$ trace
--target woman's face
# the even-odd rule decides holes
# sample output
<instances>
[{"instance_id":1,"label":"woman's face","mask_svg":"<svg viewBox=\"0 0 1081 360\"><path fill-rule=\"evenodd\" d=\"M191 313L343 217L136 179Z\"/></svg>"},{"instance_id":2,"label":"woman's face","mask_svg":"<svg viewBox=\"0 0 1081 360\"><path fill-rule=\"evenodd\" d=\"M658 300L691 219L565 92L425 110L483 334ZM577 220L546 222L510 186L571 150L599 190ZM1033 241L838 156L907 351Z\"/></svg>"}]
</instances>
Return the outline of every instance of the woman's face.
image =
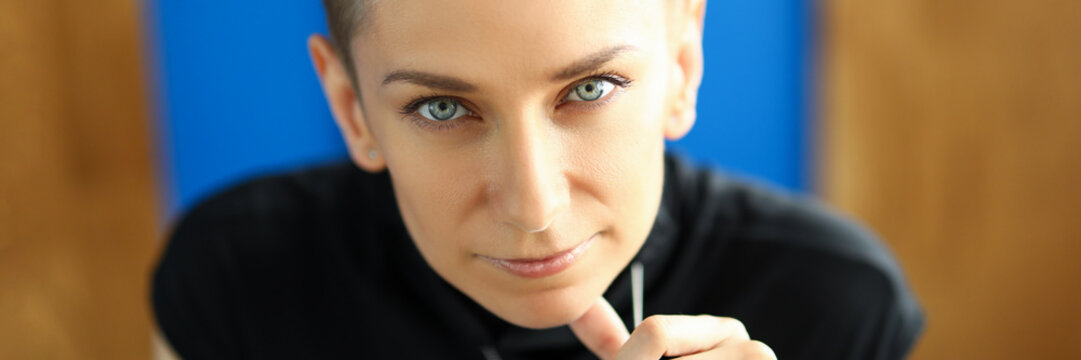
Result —
<instances>
[{"instance_id":1,"label":"woman's face","mask_svg":"<svg viewBox=\"0 0 1081 360\"><path fill-rule=\"evenodd\" d=\"M606 288L642 246L657 214L662 189L664 138L681 136L690 126L673 114L674 103L693 104L693 100L679 100L685 76L680 66L678 46L673 44L668 1L482 1L415 0L378 2L369 11L363 30L351 43L364 110L352 119L370 141L358 142L376 150L391 175L404 223L424 258L437 273L495 315L523 327L542 328L566 324L581 315Z\"/></svg>"}]
</instances>

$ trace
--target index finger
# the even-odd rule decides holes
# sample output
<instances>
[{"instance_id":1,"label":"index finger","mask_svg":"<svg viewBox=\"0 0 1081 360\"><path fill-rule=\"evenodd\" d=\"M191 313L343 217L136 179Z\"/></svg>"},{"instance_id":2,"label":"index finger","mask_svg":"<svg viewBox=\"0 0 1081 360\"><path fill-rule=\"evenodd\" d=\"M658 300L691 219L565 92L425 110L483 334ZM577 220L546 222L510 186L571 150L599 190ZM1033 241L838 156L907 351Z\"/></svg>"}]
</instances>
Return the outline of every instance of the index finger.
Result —
<instances>
[{"instance_id":1,"label":"index finger","mask_svg":"<svg viewBox=\"0 0 1081 360\"><path fill-rule=\"evenodd\" d=\"M627 340L630 335L619 316L609 303L602 296L578 319L569 324L572 331L586 347L601 359L611 359Z\"/></svg>"},{"instance_id":2,"label":"index finger","mask_svg":"<svg viewBox=\"0 0 1081 360\"><path fill-rule=\"evenodd\" d=\"M692 316L684 315L656 315L648 318L639 325L626 343L617 354L616 359L657 359L663 356L681 356L694 354L712 349L728 340L743 341L750 340L744 324L734 319L703 315Z\"/></svg>"}]
</instances>

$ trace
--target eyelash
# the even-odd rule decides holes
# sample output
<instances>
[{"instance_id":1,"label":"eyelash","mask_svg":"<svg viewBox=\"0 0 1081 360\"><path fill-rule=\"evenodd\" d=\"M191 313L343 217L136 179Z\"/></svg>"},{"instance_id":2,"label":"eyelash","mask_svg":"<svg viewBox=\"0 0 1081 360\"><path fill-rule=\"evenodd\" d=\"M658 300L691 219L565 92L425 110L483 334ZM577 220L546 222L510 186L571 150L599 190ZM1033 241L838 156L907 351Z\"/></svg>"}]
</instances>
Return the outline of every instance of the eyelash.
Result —
<instances>
[{"instance_id":1,"label":"eyelash","mask_svg":"<svg viewBox=\"0 0 1081 360\"><path fill-rule=\"evenodd\" d=\"M456 100L464 107L466 102L451 96L440 95L434 92L430 95L419 96L408 102L400 110L401 114L411 119L414 124L430 130L440 131L449 130L457 126L457 120L442 122L437 122L426 119L416 114L420 106L430 101L443 98L451 98ZM472 116L473 112L466 105L466 109Z\"/></svg>"},{"instance_id":2,"label":"eyelash","mask_svg":"<svg viewBox=\"0 0 1081 360\"><path fill-rule=\"evenodd\" d=\"M454 120L443 122L437 122L428 120L416 114L421 105L433 100L444 98L450 98L456 100L470 112L468 116L473 115L473 112L464 100L450 96L434 94L419 96L406 103L407 104L400 109L400 113L405 116L411 117L414 124L432 130L438 131L449 130L457 126L460 121ZM560 93L560 101L557 106L567 103L564 99L577 85L590 80L603 80L613 83L621 89L625 89L631 86L634 81L615 72L609 71L604 71L591 74L580 79L575 82L567 89ZM606 104L608 101L587 102L592 106L600 106ZM606 98L611 98L609 94Z\"/></svg>"}]
</instances>

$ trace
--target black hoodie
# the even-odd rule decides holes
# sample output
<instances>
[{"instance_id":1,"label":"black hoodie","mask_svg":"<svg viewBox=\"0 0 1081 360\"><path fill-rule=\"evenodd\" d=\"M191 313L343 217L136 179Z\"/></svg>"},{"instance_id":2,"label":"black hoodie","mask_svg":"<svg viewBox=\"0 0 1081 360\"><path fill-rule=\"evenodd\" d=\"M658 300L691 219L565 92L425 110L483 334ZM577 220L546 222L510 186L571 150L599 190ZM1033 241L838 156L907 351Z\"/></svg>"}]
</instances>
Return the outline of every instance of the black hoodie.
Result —
<instances>
[{"instance_id":1,"label":"black hoodie","mask_svg":"<svg viewBox=\"0 0 1081 360\"><path fill-rule=\"evenodd\" d=\"M402 223L388 175L365 173L348 162L337 165L254 180L208 199L187 214L176 228L154 274L152 299L155 315L165 337L183 359L356 359L379 358L424 359L595 359L566 326L543 330L522 329L494 316L439 277L421 257ZM644 264L644 314L709 314L741 319L751 336L771 346L780 359L893 359L905 357L924 326L921 311L895 260L871 233L812 202L729 179L709 170L698 169L668 154L662 202L652 231L633 262ZM614 281L604 295L632 330L630 265Z\"/></svg>"}]
</instances>

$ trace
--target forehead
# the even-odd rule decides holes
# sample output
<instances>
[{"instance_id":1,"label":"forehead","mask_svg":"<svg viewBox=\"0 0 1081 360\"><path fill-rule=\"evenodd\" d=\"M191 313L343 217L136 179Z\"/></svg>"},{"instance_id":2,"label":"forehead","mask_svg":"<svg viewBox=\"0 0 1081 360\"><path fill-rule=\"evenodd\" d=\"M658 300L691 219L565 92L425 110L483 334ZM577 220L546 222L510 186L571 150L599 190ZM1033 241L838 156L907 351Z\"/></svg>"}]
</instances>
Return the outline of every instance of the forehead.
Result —
<instances>
[{"instance_id":1,"label":"forehead","mask_svg":"<svg viewBox=\"0 0 1081 360\"><path fill-rule=\"evenodd\" d=\"M357 37L354 47L360 67L386 71L404 68L449 73L490 73L506 70L522 76L545 74L582 56L613 45L630 45L640 49L648 49L651 42L663 41L663 9L660 1L642 0L540 1L524 0L397 0L379 2L369 10L365 31Z\"/></svg>"}]
</instances>

